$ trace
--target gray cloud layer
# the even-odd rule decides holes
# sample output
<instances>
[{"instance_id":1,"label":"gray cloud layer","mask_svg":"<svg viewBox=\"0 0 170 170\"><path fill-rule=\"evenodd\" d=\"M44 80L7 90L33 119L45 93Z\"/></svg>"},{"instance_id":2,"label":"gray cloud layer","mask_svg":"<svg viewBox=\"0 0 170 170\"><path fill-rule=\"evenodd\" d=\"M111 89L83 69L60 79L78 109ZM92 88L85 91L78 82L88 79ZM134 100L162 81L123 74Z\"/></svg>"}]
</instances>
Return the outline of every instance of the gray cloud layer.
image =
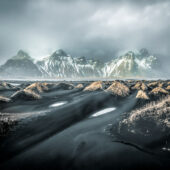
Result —
<instances>
[{"instance_id":1,"label":"gray cloud layer","mask_svg":"<svg viewBox=\"0 0 170 170\"><path fill-rule=\"evenodd\" d=\"M97 57L101 59L108 59L125 51L130 50L138 49L145 47L149 49L153 52L162 54L168 58L170 50L169 46L170 42L170 1L166 0L0 0L0 64L8 58L14 55L20 48L25 50L35 57L44 56L59 48L62 48L72 55L79 56Z\"/></svg>"}]
</instances>

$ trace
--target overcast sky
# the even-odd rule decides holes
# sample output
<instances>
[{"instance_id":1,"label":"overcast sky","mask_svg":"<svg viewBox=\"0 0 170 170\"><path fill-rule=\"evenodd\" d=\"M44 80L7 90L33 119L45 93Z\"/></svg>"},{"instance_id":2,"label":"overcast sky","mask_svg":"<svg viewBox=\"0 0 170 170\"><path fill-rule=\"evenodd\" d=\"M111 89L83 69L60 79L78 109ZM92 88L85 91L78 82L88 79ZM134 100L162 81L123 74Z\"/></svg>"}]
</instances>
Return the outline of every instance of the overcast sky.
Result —
<instances>
[{"instance_id":1,"label":"overcast sky","mask_svg":"<svg viewBox=\"0 0 170 170\"><path fill-rule=\"evenodd\" d=\"M33 57L39 58L47 55L58 49L62 48L68 53L74 56L84 56L108 59L123 53L128 50L133 50L145 47L154 53L159 53L168 56L170 52L170 0L0 0L0 64L8 58L15 55L19 49L24 49Z\"/></svg>"}]
</instances>

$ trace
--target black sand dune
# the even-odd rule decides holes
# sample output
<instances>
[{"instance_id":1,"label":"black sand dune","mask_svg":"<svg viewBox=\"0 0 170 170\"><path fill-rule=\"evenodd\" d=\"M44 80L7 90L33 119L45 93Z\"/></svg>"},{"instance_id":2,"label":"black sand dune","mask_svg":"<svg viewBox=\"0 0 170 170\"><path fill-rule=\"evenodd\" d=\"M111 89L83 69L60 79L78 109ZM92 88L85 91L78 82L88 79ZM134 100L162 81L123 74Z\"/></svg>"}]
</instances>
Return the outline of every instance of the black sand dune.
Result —
<instances>
[{"instance_id":1,"label":"black sand dune","mask_svg":"<svg viewBox=\"0 0 170 170\"><path fill-rule=\"evenodd\" d=\"M99 82L86 88L91 82L68 82L63 84L44 84L28 87L31 83L27 85L19 84L17 91L16 88L12 94L6 90L0 93L11 100L1 104L1 113L9 119L9 122L13 120L16 124L10 126L6 135L1 136L0 149L0 168L3 169L68 169L133 169L166 169L170 168L170 155L168 150L169 138L168 133L164 133L162 137L159 141L152 137L149 144L145 145L145 138L140 138L140 142L133 140L134 136L129 134L128 129L120 131L119 126L121 121L128 117L129 114L136 109L142 108L146 104L154 101L158 101L162 98L169 96L169 91L165 89L168 87L168 81L164 81L162 85L155 85L162 89L156 89L148 84L151 82L144 82L148 88L138 82L120 82L121 83L107 82ZM15 92L22 91L16 98L12 96ZM102 115L96 116L92 116L100 111L104 111ZM137 95L139 90L143 90L142 95ZM144 92L148 95L149 100L145 98ZM40 98L36 98L35 94L40 96ZM80 83L84 86L76 86ZM125 133L124 138L121 135ZM169 110L169 105L166 106ZM32 91L27 92L28 89ZM108 113L104 113L108 110ZM140 96L139 98L135 96ZM143 124L143 129L145 124Z\"/></svg>"}]
</instances>

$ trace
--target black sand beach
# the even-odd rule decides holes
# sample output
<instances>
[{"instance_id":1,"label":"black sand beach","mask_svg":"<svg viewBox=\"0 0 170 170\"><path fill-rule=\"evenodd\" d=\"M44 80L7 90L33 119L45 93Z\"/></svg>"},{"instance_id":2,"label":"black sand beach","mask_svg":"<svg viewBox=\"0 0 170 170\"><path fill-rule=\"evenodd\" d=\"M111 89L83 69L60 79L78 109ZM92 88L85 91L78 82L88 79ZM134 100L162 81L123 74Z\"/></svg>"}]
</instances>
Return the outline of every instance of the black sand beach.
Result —
<instances>
[{"instance_id":1,"label":"black sand beach","mask_svg":"<svg viewBox=\"0 0 170 170\"><path fill-rule=\"evenodd\" d=\"M170 169L170 156L169 147L170 143L169 132L169 108L170 104L169 95L169 80L163 80L152 81L146 80L116 80L114 81L82 81L42 82L14 82L4 81L0 83L0 114L1 118L0 155L0 168L3 169L67 169L120 169ZM162 110L163 114L159 117L154 115L155 111L152 113L152 106L157 110ZM145 108L145 114L142 112Z\"/></svg>"}]
</instances>

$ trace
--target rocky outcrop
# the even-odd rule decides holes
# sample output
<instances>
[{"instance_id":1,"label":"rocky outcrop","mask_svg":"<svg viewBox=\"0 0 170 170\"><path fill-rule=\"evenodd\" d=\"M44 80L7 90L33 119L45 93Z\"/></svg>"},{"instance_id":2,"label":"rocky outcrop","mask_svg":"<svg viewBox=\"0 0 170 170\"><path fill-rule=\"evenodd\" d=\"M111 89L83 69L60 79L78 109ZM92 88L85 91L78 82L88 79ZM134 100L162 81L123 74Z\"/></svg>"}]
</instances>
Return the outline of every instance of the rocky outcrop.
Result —
<instances>
[{"instance_id":1,"label":"rocky outcrop","mask_svg":"<svg viewBox=\"0 0 170 170\"><path fill-rule=\"evenodd\" d=\"M111 86L106 89L106 91L111 93L112 94L116 96L125 97L129 95L130 94L130 90L128 86L127 86L123 83L116 81L114 81Z\"/></svg>"},{"instance_id":2,"label":"rocky outcrop","mask_svg":"<svg viewBox=\"0 0 170 170\"><path fill-rule=\"evenodd\" d=\"M93 91L102 90L104 87L104 85L102 81L96 81L98 82L94 82L89 85L86 87L85 87L84 91Z\"/></svg>"}]
</instances>

